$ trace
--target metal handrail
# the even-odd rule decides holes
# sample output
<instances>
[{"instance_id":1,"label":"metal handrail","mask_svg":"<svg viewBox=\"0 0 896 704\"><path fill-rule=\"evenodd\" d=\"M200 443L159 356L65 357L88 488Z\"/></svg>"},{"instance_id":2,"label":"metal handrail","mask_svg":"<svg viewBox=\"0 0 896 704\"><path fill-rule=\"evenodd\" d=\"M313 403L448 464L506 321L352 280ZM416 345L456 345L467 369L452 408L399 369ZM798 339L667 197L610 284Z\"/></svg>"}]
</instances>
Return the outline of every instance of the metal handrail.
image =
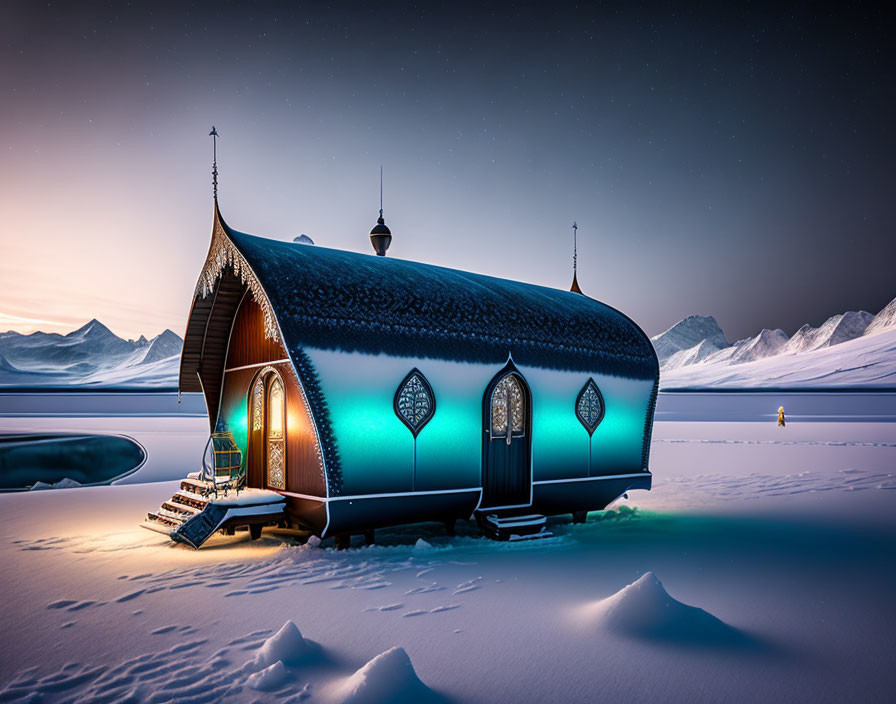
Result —
<instances>
[{"instance_id":1,"label":"metal handrail","mask_svg":"<svg viewBox=\"0 0 896 704\"><path fill-rule=\"evenodd\" d=\"M210 435L203 451L202 456L202 472L200 477L202 481L208 481L208 477L211 471L207 461L209 448L212 442L212 437Z\"/></svg>"},{"instance_id":2,"label":"metal handrail","mask_svg":"<svg viewBox=\"0 0 896 704\"><path fill-rule=\"evenodd\" d=\"M211 483L216 499L218 495L219 484L216 472L216 468L209 466L208 459L210 446L212 451L212 457L214 457L213 434L210 434L204 449L202 457L202 471L200 475L201 480L206 483ZM225 497L231 488L238 494L240 489L245 487L247 483L247 473L243 468L242 463L236 474L230 474L226 482L221 482Z\"/></svg>"}]
</instances>

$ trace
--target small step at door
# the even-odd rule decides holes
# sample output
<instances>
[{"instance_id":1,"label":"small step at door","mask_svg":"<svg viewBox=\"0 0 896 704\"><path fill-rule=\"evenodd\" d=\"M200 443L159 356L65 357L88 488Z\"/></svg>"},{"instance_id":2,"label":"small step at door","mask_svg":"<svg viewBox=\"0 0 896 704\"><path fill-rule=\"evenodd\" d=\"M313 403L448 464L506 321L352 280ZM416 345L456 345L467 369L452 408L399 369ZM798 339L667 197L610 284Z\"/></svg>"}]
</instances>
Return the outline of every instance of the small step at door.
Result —
<instances>
[{"instance_id":1,"label":"small step at door","mask_svg":"<svg viewBox=\"0 0 896 704\"><path fill-rule=\"evenodd\" d=\"M546 529L546 516L525 509L507 510L491 510L485 509L476 512L476 520L483 533L488 537L496 540L509 541L530 540L551 537L552 533Z\"/></svg>"}]
</instances>

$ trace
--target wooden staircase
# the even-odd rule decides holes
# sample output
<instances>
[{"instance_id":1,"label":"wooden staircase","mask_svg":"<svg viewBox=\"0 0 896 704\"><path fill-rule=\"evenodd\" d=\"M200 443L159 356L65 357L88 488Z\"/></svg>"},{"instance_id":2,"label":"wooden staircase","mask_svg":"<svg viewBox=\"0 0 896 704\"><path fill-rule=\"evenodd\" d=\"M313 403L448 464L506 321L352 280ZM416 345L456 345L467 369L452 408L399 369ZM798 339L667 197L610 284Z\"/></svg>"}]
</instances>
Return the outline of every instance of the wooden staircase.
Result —
<instances>
[{"instance_id":1,"label":"wooden staircase","mask_svg":"<svg viewBox=\"0 0 896 704\"><path fill-rule=\"evenodd\" d=\"M190 477L181 481L179 490L168 500L164 501L158 510L148 513L146 520L139 524L144 528L167 535L173 540L198 548L219 529L232 535L238 526L248 527L252 540L260 537L262 528L266 525L276 525L285 519L285 499L274 492L251 489L226 494L216 493L214 482Z\"/></svg>"},{"instance_id":2,"label":"wooden staircase","mask_svg":"<svg viewBox=\"0 0 896 704\"><path fill-rule=\"evenodd\" d=\"M476 519L480 529L487 537L497 540L514 542L524 540L530 540L551 537L552 533L546 529L546 517L526 509L500 509L494 510L484 509L476 512Z\"/></svg>"},{"instance_id":3,"label":"wooden staircase","mask_svg":"<svg viewBox=\"0 0 896 704\"><path fill-rule=\"evenodd\" d=\"M212 483L196 479L189 478L181 481L179 490L156 511L147 513L147 519L140 525L148 529L168 535L182 526L191 518L200 513L206 508L209 502L209 496L215 492Z\"/></svg>"}]
</instances>

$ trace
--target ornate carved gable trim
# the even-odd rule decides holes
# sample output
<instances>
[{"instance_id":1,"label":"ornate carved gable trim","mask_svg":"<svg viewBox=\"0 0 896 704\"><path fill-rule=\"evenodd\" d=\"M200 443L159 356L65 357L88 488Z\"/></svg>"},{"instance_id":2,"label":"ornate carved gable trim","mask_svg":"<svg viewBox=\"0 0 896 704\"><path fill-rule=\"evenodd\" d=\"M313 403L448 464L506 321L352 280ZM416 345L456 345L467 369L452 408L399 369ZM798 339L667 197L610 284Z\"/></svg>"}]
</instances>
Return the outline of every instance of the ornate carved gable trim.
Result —
<instances>
[{"instance_id":1,"label":"ornate carved gable trim","mask_svg":"<svg viewBox=\"0 0 896 704\"><path fill-rule=\"evenodd\" d=\"M216 286L224 271L229 268L249 290L254 300L262 310L264 321L264 333L266 338L277 342L281 342L278 326L269 300L256 276L244 258L227 236L218 218L216 218L210 248L195 291L195 297L205 298L214 292Z\"/></svg>"}]
</instances>

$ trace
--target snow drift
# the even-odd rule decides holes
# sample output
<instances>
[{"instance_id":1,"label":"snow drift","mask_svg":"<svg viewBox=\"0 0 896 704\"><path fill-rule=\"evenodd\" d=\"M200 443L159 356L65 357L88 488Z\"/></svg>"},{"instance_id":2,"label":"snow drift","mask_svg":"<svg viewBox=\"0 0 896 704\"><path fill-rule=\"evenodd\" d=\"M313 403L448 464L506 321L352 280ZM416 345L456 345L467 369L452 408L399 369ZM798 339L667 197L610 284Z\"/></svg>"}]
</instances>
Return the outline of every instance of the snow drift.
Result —
<instances>
[{"instance_id":1,"label":"snow drift","mask_svg":"<svg viewBox=\"0 0 896 704\"><path fill-rule=\"evenodd\" d=\"M418 678L409 657L402 647L394 647L378 655L337 686L335 699L342 704L382 704L404 702L433 702L441 699Z\"/></svg>"},{"instance_id":2,"label":"snow drift","mask_svg":"<svg viewBox=\"0 0 896 704\"><path fill-rule=\"evenodd\" d=\"M304 638L294 622L290 620L285 623L278 632L266 640L256 653L254 658L247 663L244 669L254 672L260 676L255 682L270 681L279 673L279 669L270 670L277 665L295 667L309 664L318 659L321 653L321 648L317 643ZM268 675L262 675L264 671L268 671Z\"/></svg>"},{"instance_id":3,"label":"snow drift","mask_svg":"<svg viewBox=\"0 0 896 704\"><path fill-rule=\"evenodd\" d=\"M291 679L291 676L285 667L283 661L279 660L273 664L251 675L247 678L246 683L252 689L263 691L272 691L280 688Z\"/></svg>"},{"instance_id":4,"label":"snow drift","mask_svg":"<svg viewBox=\"0 0 896 704\"><path fill-rule=\"evenodd\" d=\"M744 644L747 640L739 631L702 609L684 604L671 597L653 572L647 572L635 582L590 607L593 618L602 627L625 636L695 645Z\"/></svg>"}]
</instances>

